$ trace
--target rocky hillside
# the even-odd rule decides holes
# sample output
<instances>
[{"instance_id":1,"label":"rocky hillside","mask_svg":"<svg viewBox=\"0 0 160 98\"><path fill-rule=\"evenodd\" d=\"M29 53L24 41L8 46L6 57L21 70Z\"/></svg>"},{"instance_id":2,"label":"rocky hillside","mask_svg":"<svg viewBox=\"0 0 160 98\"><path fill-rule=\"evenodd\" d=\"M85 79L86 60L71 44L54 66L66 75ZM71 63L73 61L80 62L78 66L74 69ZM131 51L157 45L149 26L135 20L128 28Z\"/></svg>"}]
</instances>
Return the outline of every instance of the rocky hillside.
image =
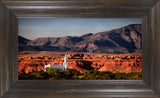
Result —
<instances>
[{"instance_id":1,"label":"rocky hillside","mask_svg":"<svg viewBox=\"0 0 160 98\"><path fill-rule=\"evenodd\" d=\"M87 70L105 71L116 72L141 72L142 70L142 56L137 54L114 54L116 55L108 54L103 54L85 53L72 53L67 55L69 65L69 69L75 69L80 72L83 72ZM26 73L34 71L43 71L44 69L44 65L50 64L52 65L56 64L60 64L62 65L64 61L64 55L51 53L49 54L31 54L19 55L18 60L18 72L20 73L24 71Z\"/></svg>"},{"instance_id":2,"label":"rocky hillside","mask_svg":"<svg viewBox=\"0 0 160 98\"><path fill-rule=\"evenodd\" d=\"M72 52L81 52L100 53L114 53L118 54L123 53L141 53L142 45L142 29L141 24L132 24L118 29L110 30L112 31L99 32L95 34L93 34L91 33L80 36L75 36L57 37L51 37L39 38L30 41L26 39L26 41L24 40L21 41L21 40L23 38L19 37L19 43L21 43L24 45L19 45L19 51L56 51L63 52L67 51Z\"/></svg>"},{"instance_id":3,"label":"rocky hillside","mask_svg":"<svg viewBox=\"0 0 160 98\"><path fill-rule=\"evenodd\" d=\"M27 45L27 44L30 40L27 39L23 37L19 36L18 37L18 41L19 45Z\"/></svg>"}]
</instances>

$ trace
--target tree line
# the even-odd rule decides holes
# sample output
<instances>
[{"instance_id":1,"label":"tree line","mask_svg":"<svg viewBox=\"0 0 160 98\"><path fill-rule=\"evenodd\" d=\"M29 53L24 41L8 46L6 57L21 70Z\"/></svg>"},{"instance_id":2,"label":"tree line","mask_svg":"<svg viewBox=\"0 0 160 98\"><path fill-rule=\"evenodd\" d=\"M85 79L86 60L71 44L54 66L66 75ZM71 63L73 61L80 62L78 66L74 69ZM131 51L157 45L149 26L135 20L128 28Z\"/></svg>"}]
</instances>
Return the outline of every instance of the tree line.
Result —
<instances>
[{"instance_id":1,"label":"tree line","mask_svg":"<svg viewBox=\"0 0 160 98\"><path fill-rule=\"evenodd\" d=\"M48 68L47 67L46 72L42 71L34 71L27 73L25 73L25 71L20 72L22 73L18 73L18 79L21 80L141 80L142 78L142 72L121 72L123 73L117 72L113 73L108 71L101 71L89 70L85 71L82 73L81 73L75 69L68 69L64 71L60 70L61 69L52 68Z\"/></svg>"}]
</instances>

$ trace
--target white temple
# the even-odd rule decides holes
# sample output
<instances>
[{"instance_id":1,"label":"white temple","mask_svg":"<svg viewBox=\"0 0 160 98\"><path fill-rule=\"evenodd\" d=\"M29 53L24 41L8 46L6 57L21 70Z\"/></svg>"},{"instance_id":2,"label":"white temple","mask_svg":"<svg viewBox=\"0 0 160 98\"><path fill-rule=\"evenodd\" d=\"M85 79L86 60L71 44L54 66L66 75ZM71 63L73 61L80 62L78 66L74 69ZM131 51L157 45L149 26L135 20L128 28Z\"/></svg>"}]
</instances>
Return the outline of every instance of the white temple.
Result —
<instances>
[{"instance_id":1,"label":"white temple","mask_svg":"<svg viewBox=\"0 0 160 98\"><path fill-rule=\"evenodd\" d=\"M44 66L44 71L46 71L46 68L52 67L50 68L55 68L63 70L69 69L68 68L67 55L65 55L63 65L57 64L59 65L51 65L49 64Z\"/></svg>"}]
</instances>

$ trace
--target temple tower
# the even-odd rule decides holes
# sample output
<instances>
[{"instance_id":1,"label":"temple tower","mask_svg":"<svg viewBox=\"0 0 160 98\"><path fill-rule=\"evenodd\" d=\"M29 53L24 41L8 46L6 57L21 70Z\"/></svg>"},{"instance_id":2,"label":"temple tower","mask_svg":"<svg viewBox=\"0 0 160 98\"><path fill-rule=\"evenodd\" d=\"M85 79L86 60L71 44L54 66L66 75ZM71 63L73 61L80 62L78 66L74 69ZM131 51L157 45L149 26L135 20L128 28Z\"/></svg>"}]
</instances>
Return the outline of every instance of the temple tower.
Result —
<instances>
[{"instance_id":1,"label":"temple tower","mask_svg":"<svg viewBox=\"0 0 160 98\"><path fill-rule=\"evenodd\" d=\"M65 54L63 65L64 66L64 70L68 69L68 64L67 59L67 55Z\"/></svg>"}]
</instances>

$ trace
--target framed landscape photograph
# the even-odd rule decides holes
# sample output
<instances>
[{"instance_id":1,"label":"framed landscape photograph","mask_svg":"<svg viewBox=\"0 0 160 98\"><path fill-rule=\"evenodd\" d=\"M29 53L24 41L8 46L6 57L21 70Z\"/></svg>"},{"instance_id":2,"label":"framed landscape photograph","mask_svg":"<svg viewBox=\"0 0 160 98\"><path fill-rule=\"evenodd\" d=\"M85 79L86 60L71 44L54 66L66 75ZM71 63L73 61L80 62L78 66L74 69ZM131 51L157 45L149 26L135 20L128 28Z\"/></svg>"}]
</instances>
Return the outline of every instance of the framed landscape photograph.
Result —
<instances>
[{"instance_id":1,"label":"framed landscape photograph","mask_svg":"<svg viewBox=\"0 0 160 98\"><path fill-rule=\"evenodd\" d=\"M160 59L159 61L160 53L159 39L160 37L160 0L46 0L0 0L0 93L2 98L65 98L112 98L160 98Z\"/></svg>"},{"instance_id":2,"label":"framed landscape photograph","mask_svg":"<svg viewBox=\"0 0 160 98\"><path fill-rule=\"evenodd\" d=\"M19 31L18 42L19 46L18 51L19 51L18 60L18 65L19 79L22 80L141 80L142 78L142 19L138 18L76 18L42 18L38 19L32 18L19 18Z\"/></svg>"}]
</instances>

